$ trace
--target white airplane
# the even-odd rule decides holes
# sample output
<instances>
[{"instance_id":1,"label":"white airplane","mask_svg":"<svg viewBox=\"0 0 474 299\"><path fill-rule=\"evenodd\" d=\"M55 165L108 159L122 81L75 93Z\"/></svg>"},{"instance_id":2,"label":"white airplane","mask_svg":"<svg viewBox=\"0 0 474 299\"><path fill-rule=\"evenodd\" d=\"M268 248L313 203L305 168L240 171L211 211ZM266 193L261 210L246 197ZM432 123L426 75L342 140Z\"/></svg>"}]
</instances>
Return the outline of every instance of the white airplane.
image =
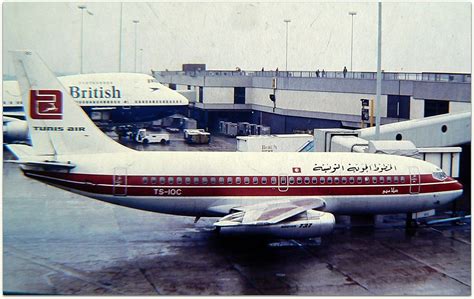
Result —
<instances>
[{"instance_id":1,"label":"white airplane","mask_svg":"<svg viewBox=\"0 0 474 299\"><path fill-rule=\"evenodd\" d=\"M127 73L98 73L96 74L82 74L58 77L59 81L64 85L71 96L86 112L94 121L109 121L121 123L150 121L178 113L183 113L189 102L183 95L161 84L153 77L145 74ZM3 81L3 116L24 118L22 99L17 81ZM49 108L54 109L54 105Z\"/></svg>"},{"instance_id":2,"label":"white airplane","mask_svg":"<svg viewBox=\"0 0 474 299\"><path fill-rule=\"evenodd\" d=\"M13 52L15 65L20 84L33 146L21 145L7 145L19 160L11 161L18 163L27 177L82 195L122 206L161 213L202 217L223 217L214 224L221 233L259 235L283 238L300 238L320 236L331 232L335 224L335 215L407 213L433 209L450 202L462 194L462 185L448 176L439 168L425 161L405 157L377 154L335 153L255 153L233 152L138 152L116 143L100 131L73 100L67 91L34 53L26 51ZM46 103L56 103L61 111L59 117L56 113L40 113Z\"/></svg>"}]
</instances>

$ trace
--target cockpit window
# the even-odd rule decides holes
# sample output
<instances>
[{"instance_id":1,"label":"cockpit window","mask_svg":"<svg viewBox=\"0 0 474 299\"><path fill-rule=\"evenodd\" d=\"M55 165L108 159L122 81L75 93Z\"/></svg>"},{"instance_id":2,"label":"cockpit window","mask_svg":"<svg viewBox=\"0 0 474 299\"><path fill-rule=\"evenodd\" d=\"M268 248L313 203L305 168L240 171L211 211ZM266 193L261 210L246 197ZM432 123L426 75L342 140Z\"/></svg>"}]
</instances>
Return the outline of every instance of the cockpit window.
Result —
<instances>
[{"instance_id":1,"label":"cockpit window","mask_svg":"<svg viewBox=\"0 0 474 299\"><path fill-rule=\"evenodd\" d=\"M433 178L440 181L444 181L447 177L447 176L444 171L440 170L438 171L434 171L432 174Z\"/></svg>"}]
</instances>

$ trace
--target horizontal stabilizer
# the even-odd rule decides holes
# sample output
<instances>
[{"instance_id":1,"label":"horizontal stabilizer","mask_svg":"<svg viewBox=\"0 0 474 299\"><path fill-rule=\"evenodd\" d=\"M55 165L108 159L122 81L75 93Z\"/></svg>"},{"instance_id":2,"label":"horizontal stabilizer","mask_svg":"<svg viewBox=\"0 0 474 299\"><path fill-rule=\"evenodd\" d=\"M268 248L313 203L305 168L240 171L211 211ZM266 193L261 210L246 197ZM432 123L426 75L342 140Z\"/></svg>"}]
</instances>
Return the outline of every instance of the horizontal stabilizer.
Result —
<instances>
[{"instance_id":1,"label":"horizontal stabilizer","mask_svg":"<svg viewBox=\"0 0 474 299\"><path fill-rule=\"evenodd\" d=\"M20 144L8 144L4 146L19 160L22 160L29 159L32 157L36 156L36 151L35 153L34 148L28 145Z\"/></svg>"},{"instance_id":2,"label":"horizontal stabilizer","mask_svg":"<svg viewBox=\"0 0 474 299\"><path fill-rule=\"evenodd\" d=\"M76 167L76 165L71 163L67 163L56 161L30 161L10 160L6 160L5 162L12 163L21 164L21 165L33 167L38 168L38 167L46 170L61 169L71 169L75 167Z\"/></svg>"},{"instance_id":3,"label":"horizontal stabilizer","mask_svg":"<svg viewBox=\"0 0 474 299\"><path fill-rule=\"evenodd\" d=\"M53 160L53 156L38 156L34 150L34 148L30 146L21 144L9 144L5 146L15 155L18 160L5 160L5 162L18 164L32 168L38 168L46 170L73 169L76 165L69 162L64 162Z\"/></svg>"}]
</instances>

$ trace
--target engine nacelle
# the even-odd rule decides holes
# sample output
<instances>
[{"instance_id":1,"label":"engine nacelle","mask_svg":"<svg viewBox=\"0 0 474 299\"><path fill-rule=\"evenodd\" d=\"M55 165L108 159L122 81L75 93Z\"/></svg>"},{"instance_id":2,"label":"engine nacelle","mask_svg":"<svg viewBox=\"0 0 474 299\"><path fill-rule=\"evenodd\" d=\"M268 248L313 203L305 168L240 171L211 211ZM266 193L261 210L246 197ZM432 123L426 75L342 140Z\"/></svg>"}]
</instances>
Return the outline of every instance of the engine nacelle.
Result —
<instances>
[{"instance_id":1,"label":"engine nacelle","mask_svg":"<svg viewBox=\"0 0 474 299\"><path fill-rule=\"evenodd\" d=\"M24 141L28 140L29 136L28 130L28 126L26 121L18 120L14 120L12 121L4 122L3 125L3 136L5 140L10 141Z\"/></svg>"},{"instance_id":2,"label":"engine nacelle","mask_svg":"<svg viewBox=\"0 0 474 299\"><path fill-rule=\"evenodd\" d=\"M276 224L266 225L247 225L239 223L232 224L230 221L226 223L217 223L214 225L220 228L220 233L224 235L240 235L263 236L268 236L280 238L302 238L317 237L331 233L335 225L335 218L333 214L319 211L309 210L302 214Z\"/></svg>"}]
</instances>

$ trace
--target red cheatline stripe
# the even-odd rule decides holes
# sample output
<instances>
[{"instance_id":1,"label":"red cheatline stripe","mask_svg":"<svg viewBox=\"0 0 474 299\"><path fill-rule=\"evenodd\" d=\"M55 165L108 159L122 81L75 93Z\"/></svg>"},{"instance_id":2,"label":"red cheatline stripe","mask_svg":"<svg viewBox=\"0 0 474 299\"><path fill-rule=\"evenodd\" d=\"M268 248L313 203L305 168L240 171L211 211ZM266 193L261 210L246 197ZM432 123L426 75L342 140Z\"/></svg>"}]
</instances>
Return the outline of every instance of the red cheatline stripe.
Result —
<instances>
[{"instance_id":1,"label":"red cheatline stripe","mask_svg":"<svg viewBox=\"0 0 474 299\"><path fill-rule=\"evenodd\" d=\"M126 187L126 194L132 196L171 196L175 195L186 196L206 196L210 197L221 196L324 196L377 195L389 194L390 195L410 194L410 192L417 191L418 187L412 187L408 184L390 185L372 185L356 184L352 185L348 184L344 185L316 185L312 186L304 185L290 185L288 189L284 192L280 192L277 185L251 185L209 186L166 186L132 185L127 178L127 186L123 185L117 185L114 187L111 183L113 176L107 175L94 175L38 172L27 172L27 174L40 180L90 193L109 194L120 193L124 193ZM456 190L456 185L454 180L445 182L431 182L421 184L419 192L424 193L438 192ZM106 182L105 184L97 182Z\"/></svg>"}]
</instances>

